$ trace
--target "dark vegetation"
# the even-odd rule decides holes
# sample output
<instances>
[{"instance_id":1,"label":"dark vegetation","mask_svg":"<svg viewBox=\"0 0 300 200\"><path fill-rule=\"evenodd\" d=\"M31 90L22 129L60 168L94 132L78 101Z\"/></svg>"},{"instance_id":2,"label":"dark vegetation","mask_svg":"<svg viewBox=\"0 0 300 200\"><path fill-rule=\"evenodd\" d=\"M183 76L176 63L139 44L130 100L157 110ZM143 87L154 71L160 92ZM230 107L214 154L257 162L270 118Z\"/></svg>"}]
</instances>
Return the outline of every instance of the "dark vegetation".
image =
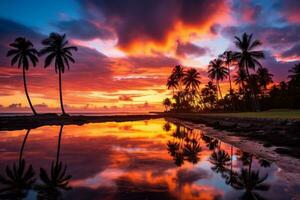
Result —
<instances>
[{"instance_id":1,"label":"dark vegetation","mask_svg":"<svg viewBox=\"0 0 300 200\"><path fill-rule=\"evenodd\" d=\"M260 60L264 58L264 52L256 49L263 44L258 40L253 40L251 35L244 33L241 38L235 37L234 43L238 51L226 51L221 55L209 63L208 70L208 76L210 80L205 86L200 89L200 73L195 69L186 69L179 65L175 66L167 81L167 88L172 90L172 98L167 98L163 101L166 111L175 112L230 112L253 111L259 111L278 108L300 109L300 63L296 65L289 70L288 82L283 81L278 84L269 85L273 84L272 75L269 70L261 65ZM227 94L223 95L220 86L220 82L228 78L230 88ZM237 88L236 90L232 86L232 78Z\"/></svg>"}]
</instances>

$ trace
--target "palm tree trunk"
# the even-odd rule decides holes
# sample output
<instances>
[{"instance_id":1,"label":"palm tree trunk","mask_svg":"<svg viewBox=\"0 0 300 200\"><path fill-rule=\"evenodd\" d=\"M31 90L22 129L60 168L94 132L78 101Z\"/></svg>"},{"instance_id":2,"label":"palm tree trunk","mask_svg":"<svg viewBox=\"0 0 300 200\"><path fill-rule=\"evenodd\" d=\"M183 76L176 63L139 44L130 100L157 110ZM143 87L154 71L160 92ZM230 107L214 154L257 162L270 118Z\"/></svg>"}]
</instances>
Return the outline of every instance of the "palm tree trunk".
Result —
<instances>
[{"instance_id":1,"label":"palm tree trunk","mask_svg":"<svg viewBox=\"0 0 300 200\"><path fill-rule=\"evenodd\" d=\"M23 67L23 79L25 92L28 102L32 111L34 115L38 115L37 114L31 102L27 89L26 78L26 73L25 75L26 71L25 67Z\"/></svg>"},{"instance_id":2,"label":"palm tree trunk","mask_svg":"<svg viewBox=\"0 0 300 200\"><path fill-rule=\"evenodd\" d=\"M61 125L58 139L57 156L56 154L56 167L58 165L59 161L60 149L61 143L61 139L62 135L63 125Z\"/></svg>"},{"instance_id":3,"label":"palm tree trunk","mask_svg":"<svg viewBox=\"0 0 300 200\"><path fill-rule=\"evenodd\" d=\"M62 91L62 83L61 74L61 70L59 67L59 88L60 98L60 102L63 116L64 115L66 115L64 108L63 102Z\"/></svg>"},{"instance_id":4,"label":"palm tree trunk","mask_svg":"<svg viewBox=\"0 0 300 200\"><path fill-rule=\"evenodd\" d=\"M28 129L26 133L23 141L22 144L20 151L19 160L19 165L21 163L23 155L23 152L27 138L30 132L30 129Z\"/></svg>"}]
</instances>

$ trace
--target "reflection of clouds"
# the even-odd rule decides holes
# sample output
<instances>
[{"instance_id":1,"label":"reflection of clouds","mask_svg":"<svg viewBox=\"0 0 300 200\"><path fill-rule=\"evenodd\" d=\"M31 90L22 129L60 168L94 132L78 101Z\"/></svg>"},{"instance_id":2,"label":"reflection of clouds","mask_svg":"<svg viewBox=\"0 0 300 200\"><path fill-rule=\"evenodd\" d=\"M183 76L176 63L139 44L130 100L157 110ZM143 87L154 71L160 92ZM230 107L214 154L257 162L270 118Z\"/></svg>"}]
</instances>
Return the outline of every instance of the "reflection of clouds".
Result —
<instances>
[{"instance_id":1,"label":"reflection of clouds","mask_svg":"<svg viewBox=\"0 0 300 200\"><path fill-rule=\"evenodd\" d=\"M172 140L172 132L176 127L171 123L171 132L163 131L164 119L155 120L117 123L113 122L90 124L80 126L65 126L62 137L61 152L61 158L68 166L68 171L73 177L70 183L74 189L66 194L67 199L117 199L130 191L130 199L144 199L150 195L158 195L156 199L163 197L167 199L218 199L226 194L235 199L237 192L230 188L221 177L211 171L211 163L207 161L212 152L208 148L204 140L198 139L202 150L199 154L200 160L196 165L186 162L180 167L177 168L167 150L167 141ZM48 169L50 161L55 157L59 126L45 126L31 131L31 136L28 140L24 154L24 158L37 169L41 167ZM0 148L6 151L0 151L0 170L7 163L14 161L17 157L20 145L24 136L24 131L13 131L0 133ZM260 168L259 161L253 158L252 169L260 169L263 174L269 173L268 181L274 185L279 181L277 173L278 169L274 164L267 168ZM239 171L243 166L237 155L237 149L223 143L219 147L229 154L233 153L233 171Z\"/></svg>"}]
</instances>

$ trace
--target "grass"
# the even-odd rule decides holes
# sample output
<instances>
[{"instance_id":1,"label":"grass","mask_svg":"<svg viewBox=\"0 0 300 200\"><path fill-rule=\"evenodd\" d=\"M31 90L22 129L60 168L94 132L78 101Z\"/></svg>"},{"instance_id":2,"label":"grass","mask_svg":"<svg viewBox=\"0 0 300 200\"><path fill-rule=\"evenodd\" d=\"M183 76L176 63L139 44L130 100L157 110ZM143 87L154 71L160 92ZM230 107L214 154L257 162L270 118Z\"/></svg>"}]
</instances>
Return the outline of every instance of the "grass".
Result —
<instances>
[{"instance_id":1,"label":"grass","mask_svg":"<svg viewBox=\"0 0 300 200\"><path fill-rule=\"evenodd\" d=\"M300 110L296 110L280 109L276 109L267 111L259 112L249 112L231 113L224 113L208 114L211 115L221 116L228 117L238 117L257 118L263 118L282 119L300 119Z\"/></svg>"}]
</instances>

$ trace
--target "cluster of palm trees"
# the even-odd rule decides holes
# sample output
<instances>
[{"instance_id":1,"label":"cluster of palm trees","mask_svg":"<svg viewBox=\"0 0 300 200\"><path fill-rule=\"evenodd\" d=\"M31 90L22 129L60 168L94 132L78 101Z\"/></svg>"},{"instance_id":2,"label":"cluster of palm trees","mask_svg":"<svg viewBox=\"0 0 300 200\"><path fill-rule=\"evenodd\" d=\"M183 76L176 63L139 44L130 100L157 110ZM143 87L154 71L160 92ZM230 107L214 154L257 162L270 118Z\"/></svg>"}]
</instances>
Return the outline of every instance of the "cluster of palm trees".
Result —
<instances>
[{"instance_id":1,"label":"cluster of palm trees","mask_svg":"<svg viewBox=\"0 0 300 200\"><path fill-rule=\"evenodd\" d=\"M183 112L208 111L218 110L229 111L243 111L247 110L258 111L269 108L268 104L270 96L267 92L267 86L273 83L272 76L268 69L263 67L259 60L264 59L264 52L256 49L263 44L258 40L254 40L252 34L245 33L240 37L235 36L234 43L237 49L236 51L226 51L217 58L210 61L208 67L208 76L210 80L200 91L200 74L194 69L185 70L182 66L176 66L173 70L167 81L167 88L173 90L173 102L168 98L163 101L167 111ZM290 72L290 85L293 85L294 90L298 90L300 86L300 68L298 63ZM229 86L229 91L224 97L219 83L228 78ZM293 99L296 103L300 98L296 94L293 94ZM188 72L193 71L193 75L188 76ZM235 85L238 89L233 88L233 81ZM236 73L232 76L232 72Z\"/></svg>"},{"instance_id":2,"label":"cluster of palm trees","mask_svg":"<svg viewBox=\"0 0 300 200\"><path fill-rule=\"evenodd\" d=\"M65 34L51 33L48 38L44 39L42 42L43 48L39 51L35 48L31 41L23 37L16 38L14 42L10 44L11 49L7 52L7 57L12 57L11 62L11 66L17 64L18 68L22 67L23 75L23 79L25 91L26 96L31 109L34 115L38 115L30 99L27 88L26 77L26 72L29 70L31 63L34 68L38 62L38 57L46 55L44 66L45 68L53 63L55 68L55 72L59 74L59 82L60 102L63 115L67 115L64 109L62 94L62 81L61 76L64 72L66 67L69 69L70 63L76 63L72 56L72 51L77 51L77 47L68 45L68 41Z\"/></svg>"},{"instance_id":3,"label":"cluster of palm trees","mask_svg":"<svg viewBox=\"0 0 300 200\"><path fill-rule=\"evenodd\" d=\"M268 190L270 186L265 182L269 174L260 175L262 174L257 170L252 170L253 155L239 150L235 152L237 160L242 163L240 170L236 170L233 168L234 164L233 163L234 151L231 145L230 154L222 148L222 143L218 140L207 136L203 134L179 125L176 125L176 129L171 134L172 140L168 141L167 146L168 152L174 158L174 163L178 166L182 166L185 161L196 164L200 161L200 155L204 148L208 148L211 152L210 156L208 160L211 164L211 169L218 174L224 179L226 184L237 190L244 190L241 199L265 199L259 192ZM258 159L260 166L265 168L270 167L271 163L269 161L262 159ZM169 132L172 128L167 122L164 126L164 130ZM205 143L205 145L201 145L201 141Z\"/></svg>"},{"instance_id":4,"label":"cluster of palm trees","mask_svg":"<svg viewBox=\"0 0 300 200\"><path fill-rule=\"evenodd\" d=\"M40 167L40 173L39 177L42 183L36 183L36 178L34 169L31 164L28 166L24 157L24 148L31 130L27 130L20 149L19 157L18 161L11 166L10 165L6 166L5 173L0 175L0 182L2 186L0 190L0 199L26 199L28 196L28 192L33 189L33 190L37 191L37 199L62 199L62 191L72 189L69 185L69 181L72 176L67 174L67 165L64 165L60 159L61 142L63 129L63 125L61 125L59 133L58 140L56 159L52 161L50 172L48 173L46 169Z\"/></svg>"}]
</instances>

